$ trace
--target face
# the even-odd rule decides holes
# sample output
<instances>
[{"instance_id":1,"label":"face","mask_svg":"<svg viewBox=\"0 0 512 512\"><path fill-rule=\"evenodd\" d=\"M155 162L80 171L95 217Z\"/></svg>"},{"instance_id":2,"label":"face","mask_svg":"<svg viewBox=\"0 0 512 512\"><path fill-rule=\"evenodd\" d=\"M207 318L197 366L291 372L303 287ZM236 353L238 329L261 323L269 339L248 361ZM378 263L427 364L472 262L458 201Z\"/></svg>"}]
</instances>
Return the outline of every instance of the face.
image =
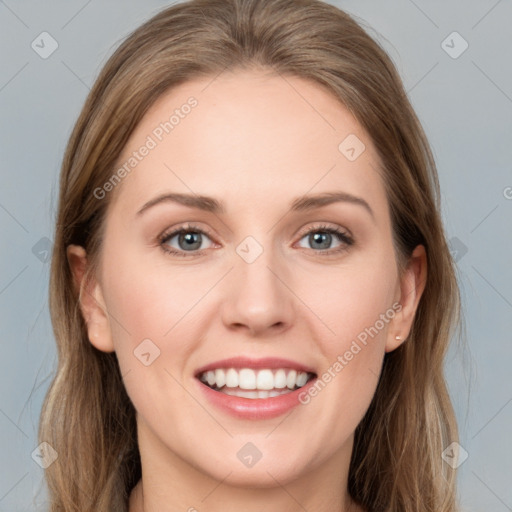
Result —
<instances>
[{"instance_id":1,"label":"face","mask_svg":"<svg viewBox=\"0 0 512 512\"><path fill-rule=\"evenodd\" d=\"M257 71L242 71L181 85L161 97L138 125L119 159L117 169L126 164L121 183L102 190L111 195L98 274L83 307L91 342L100 350L116 352L128 393L137 411L141 451L152 452L163 469L176 465L221 480L229 473L231 483L260 486L275 485L269 474L283 484L321 468L336 468L348 463L354 432L374 396L385 351L394 350L408 334L419 296L415 291L416 266L399 277L392 239L392 228L379 157L367 133L343 105L320 86L296 77L284 78Z\"/></svg>"}]
</instances>

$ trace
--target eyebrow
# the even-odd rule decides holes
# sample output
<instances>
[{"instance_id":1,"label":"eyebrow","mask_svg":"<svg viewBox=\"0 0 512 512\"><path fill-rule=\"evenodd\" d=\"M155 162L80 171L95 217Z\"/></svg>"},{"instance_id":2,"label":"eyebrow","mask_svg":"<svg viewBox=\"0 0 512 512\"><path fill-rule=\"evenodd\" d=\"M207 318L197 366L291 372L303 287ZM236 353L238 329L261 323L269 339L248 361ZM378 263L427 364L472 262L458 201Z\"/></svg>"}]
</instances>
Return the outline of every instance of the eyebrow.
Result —
<instances>
[{"instance_id":1,"label":"eyebrow","mask_svg":"<svg viewBox=\"0 0 512 512\"><path fill-rule=\"evenodd\" d=\"M177 193L166 193L158 196L145 203L137 212L137 216L139 216L152 207L158 204L170 202L177 203L192 208L198 209L216 214L224 214L226 211L222 202L212 197L201 195L196 195ZM345 202L361 206L375 219L375 215L369 204L362 198L346 192L337 191L335 192L327 192L314 195L303 196L295 199L290 203L290 211L297 212L308 211L337 202Z\"/></svg>"}]
</instances>

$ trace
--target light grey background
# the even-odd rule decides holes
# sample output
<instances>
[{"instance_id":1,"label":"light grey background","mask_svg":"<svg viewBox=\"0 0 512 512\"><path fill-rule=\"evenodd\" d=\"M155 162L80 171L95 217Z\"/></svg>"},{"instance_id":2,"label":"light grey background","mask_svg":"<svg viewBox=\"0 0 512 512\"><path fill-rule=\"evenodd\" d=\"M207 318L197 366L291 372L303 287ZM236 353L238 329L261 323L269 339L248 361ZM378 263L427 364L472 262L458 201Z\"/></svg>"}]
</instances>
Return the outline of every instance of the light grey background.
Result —
<instances>
[{"instance_id":1,"label":"light grey background","mask_svg":"<svg viewBox=\"0 0 512 512\"><path fill-rule=\"evenodd\" d=\"M341 0L333 3L358 17L371 34L380 41L395 62L433 148L441 183L445 227L456 255L467 330L468 351L451 348L445 367L459 422L462 446L470 455L459 469L459 492L464 511L503 512L512 510L512 450L510 439L512 428L512 340L512 240L512 6L509 1ZM67 139L88 91L102 65L123 37L169 2L154 0L66 0L41 2L33 0L0 0L0 153L0 222L2 237L0 253L0 512L45 510L46 493L42 481L43 471L30 456L37 446L37 426L41 405L57 361L47 302L49 267L44 251L53 235L59 169ZM45 30L59 43L56 51L44 60L30 45ZM469 46L463 54L453 58L463 47L463 39L449 35L456 30Z\"/></svg>"}]
</instances>

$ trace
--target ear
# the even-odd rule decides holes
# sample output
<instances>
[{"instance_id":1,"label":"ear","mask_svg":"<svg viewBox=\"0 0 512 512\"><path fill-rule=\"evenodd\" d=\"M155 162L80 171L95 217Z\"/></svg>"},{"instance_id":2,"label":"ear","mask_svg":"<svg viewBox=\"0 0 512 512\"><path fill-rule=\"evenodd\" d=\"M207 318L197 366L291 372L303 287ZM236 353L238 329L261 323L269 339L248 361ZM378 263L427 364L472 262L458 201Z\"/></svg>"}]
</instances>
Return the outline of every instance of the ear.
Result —
<instances>
[{"instance_id":1,"label":"ear","mask_svg":"<svg viewBox=\"0 0 512 512\"><path fill-rule=\"evenodd\" d=\"M79 302L81 311L87 327L88 335L91 344L103 352L114 352L114 347L109 318L100 284L95 277L87 274L89 269L86 252L83 247L76 245L69 245L66 250L68 262L73 276L75 290L79 295Z\"/></svg>"},{"instance_id":2,"label":"ear","mask_svg":"<svg viewBox=\"0 0 512 512\"><path fill-rule=\"evenodd\" d=\"M418 245L414 250L411 256L398 286L395 301L400 303L401 309L395 315L393 319L392 327L388 332L388 338L386 344L385 351L390 352L399 347L409 336L418 305L426 284L427 266L426 252L423 245ZM400 339L396 340L396 336L400 336Z\"/></svg>"}]
</instances>

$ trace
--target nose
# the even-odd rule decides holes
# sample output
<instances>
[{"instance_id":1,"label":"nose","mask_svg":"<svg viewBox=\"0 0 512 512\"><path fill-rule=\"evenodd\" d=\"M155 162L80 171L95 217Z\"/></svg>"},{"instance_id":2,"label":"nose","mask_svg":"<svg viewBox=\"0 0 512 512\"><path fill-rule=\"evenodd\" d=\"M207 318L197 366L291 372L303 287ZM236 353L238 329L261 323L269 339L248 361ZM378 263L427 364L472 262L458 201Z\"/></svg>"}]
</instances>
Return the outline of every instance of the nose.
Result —
<instances>
[{"instance_id":1,"label":"nose","mask_svg":"<svg viewBox=\"0 0 512 512\"><path fill-rule=\"evenodd\" d=\"M233 330L246 331L247 336L260 337L281 334L292 325L295 309L294 296L290 288L291 277L283 262L278 262L276 258L272 256L270 250L264 250L255 261L249 262L235 254L235 266L228 278L226 294L222 304L221 318L228 329Z\"/></svg>"}]
</instances>

